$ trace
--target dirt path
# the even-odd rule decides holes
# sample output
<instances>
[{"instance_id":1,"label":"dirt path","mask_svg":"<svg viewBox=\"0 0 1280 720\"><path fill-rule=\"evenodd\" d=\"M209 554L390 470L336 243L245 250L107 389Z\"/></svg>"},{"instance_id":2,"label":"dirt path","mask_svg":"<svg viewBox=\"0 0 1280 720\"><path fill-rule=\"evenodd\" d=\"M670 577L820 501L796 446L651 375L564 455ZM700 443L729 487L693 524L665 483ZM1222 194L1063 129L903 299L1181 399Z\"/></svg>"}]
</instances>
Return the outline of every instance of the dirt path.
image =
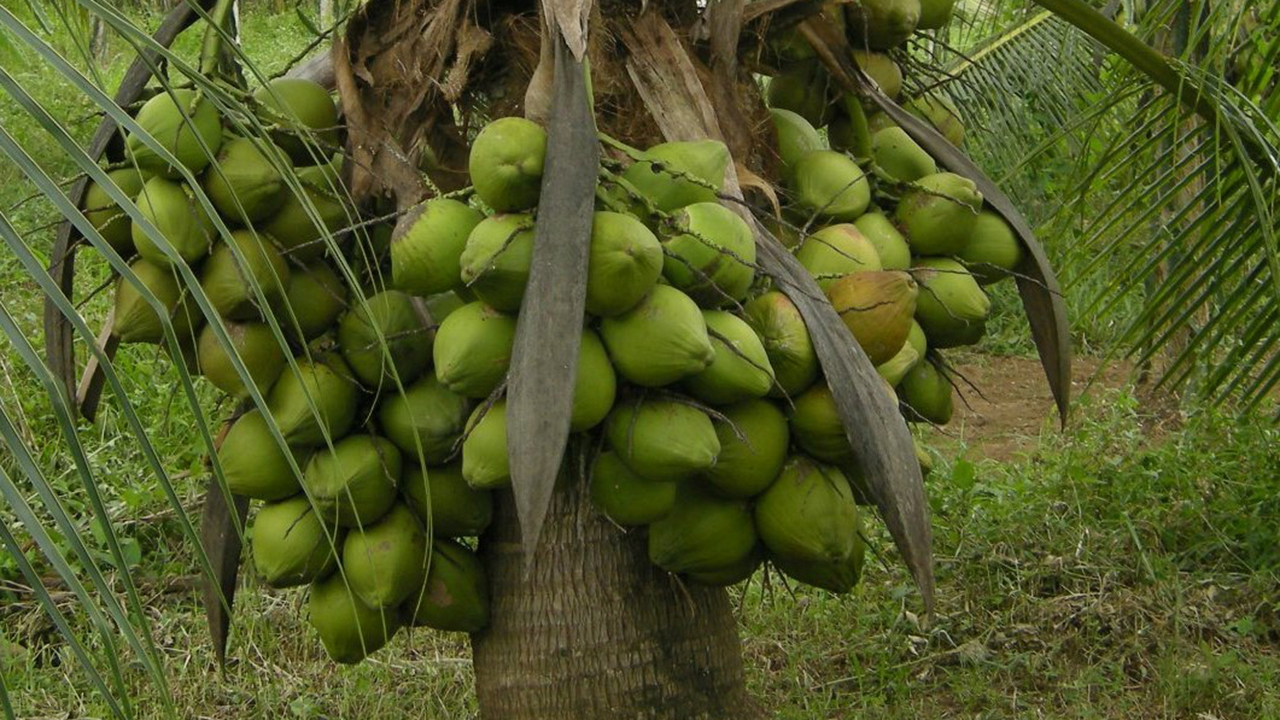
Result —
<instances>
[{"instance_id":1,"label":"dirt path","mask_svg":"<svg viewBox=\"0 0 1280 720\"><path fill-rule=\"evenodd\" d=\"M961 397L956 398L956 412L952 421L938 439L940 444L946 444L948 439L969 446L966 455L971 459L988 458L1008 461L1035 448L1043 432L1057 432L1056 412L1045 376L1037 359L971 355L955 367L965 380L957 380ZM1130 365L1117 361L1103 367L1096 357L1076 357L1073 363L1073 399L1085 392L1095 393L1125 385L1128 381Z\"/></svg>"}]
</instances>

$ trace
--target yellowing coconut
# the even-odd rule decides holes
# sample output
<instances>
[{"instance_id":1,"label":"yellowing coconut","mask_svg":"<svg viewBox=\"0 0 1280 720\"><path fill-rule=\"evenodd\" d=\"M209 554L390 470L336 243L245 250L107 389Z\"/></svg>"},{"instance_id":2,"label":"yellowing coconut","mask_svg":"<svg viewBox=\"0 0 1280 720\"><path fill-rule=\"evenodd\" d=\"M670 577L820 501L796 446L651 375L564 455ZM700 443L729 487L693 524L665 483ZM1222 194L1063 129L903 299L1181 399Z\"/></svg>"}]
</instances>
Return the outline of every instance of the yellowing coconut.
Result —
<instances>
[{"instance_id":1,"label":"yellowing coconut","mask_svg":"<svg viewBox=\"0 0 1280 720\"><path fill-rule=\"evenodd\" d=\"M984 200L973 181L958 175L944 172L926 176L916 181L912 189L905 193L895 212L895 219L904 232L914 255L954 255L962 252L972 237L972 230Z\"/></svg>"},{"instance_id":2,"label":"yellowing coconut","mask_svg":"<svg viewBox=\"0 0 1280 720\"><path fill-rule=\"evenodd\" d=\"M327 531L304 495L298 494L288 499L265 504L255 515L251 531L251 546L256 570L270 586L277 588L297 587L327 578L337 568L337 557L333 548L341 548L345 530Z\"/></svg>"},{"instance_id":3,"label":"yellowing coconut","mask_svg":"<svg viewBox=\"0 0 1280 720\"><path fill-rule=\"evenodd\" d=\"M787 110L799 115L814 127L824 126L830 118L834 84L822 65L816 59L786 64L769 82L766 95L767 104L772 108Z\"/></svg>"},{"instance_id":4,"label":"yellowing coconut","mask_svg":"<svg viewBox=\"0 0 1280 720\"><path fill-rule=\"evenodd\" d=\"M833 307L873 364L878 365L891 359L906 341L917 304L917 288L911 274L899 271L880 271L849 275L837 281L828 288L827 295Z\"/></svg>"},{"instance_id":5,"label":"yellowing coconut","mask_svg":"<svg viewBox=\"0 0 1280 720\"><path fill-rule=\"evenodd\" d=\"M816 384L795 399L787 409L787 413L791 434L797 445L808 454L821 461L834 464L849 462L853 457L853 452L838 412L833 395L825 382Z\"/></svg>"},{"instance_id":6,"label":"yellowing coconut","mask_svg":"<svg viewBox=\"0 0 1280 720\"><path fill-rule=\"evenodd\" d=\"M817 357L805 323L797 307L782 293L776 290L767 292L745 304L743 310L743 318L752 328L760 339L775 375L776 385L770 394L776 397L785 395L793 397L804 391L817 379L819 368Z\"/></svg>"},{"instance_id":7,"label":"yellowing coconut","mask_svg":"<svg viewBox=\"0 0 1280 720\"><path fill-rule=\"evenodd\" d=\"M752 398L763 397L773 388L774 375L761 340L747 323L728 312L702 311L715 354L713 361L701 372L683 380L684 389L703 402L714 405L725 405Z\"/></svg>"},{"instance_id":8,"label":"yellowing coconut","mask_svg":"<svg viewBox=\"0 0 1280 720\"><path fill-rule=\"evenodd\" d=\"M804 155L812 151L826 149L826 144L818 132L809 121L797 113L781 108L772 108L770 114L778 140L777 151L785 168L790 168Z\"/></svg>"},{"instance_id":9,"label":"yellowing coconut","mask_svg":"<svg viewBox=\"0 0 1280 720\"><path fill-rule=\"evenodd\" d=\"M936 92L931 94L913 99L904 105L904 109L931 124L954 146L962 147L965 135L965 128L956 105L944 94Z\"/></svg>"},{"instance_id":10,"label":"yellowing coconut","mask_svg":"<svg viewBox=\"0 0 1280 720\"><path fill-rule=\"evenodd\" d=\"M853 224L875 249L883 270L908 270L911 265L911 251L906 239L889 218L879 212L868 212L857 219Z\"/></svg>"},{"instance_id":11,"label":"yellowing coconut","mask_svg":"<svg viewBox=\"0 0 1280 720\"><path fill-rule=\"evenodd\" d=\"M424 202L405 232L392 239L390 248L393 283L396 288L412 295L426 296L451 290L461 285L461 258L468 239L474 229L484 218L483 214L465 203L446 198L435 198Z\"/></svg>"},{"instance_id":12,"label":"yellowing coconut","mask_svg":"<svg viewBox=\"0 0 1280 720\"><path fill-rule=\"evenodd\" d=\"M717 495L730 498L748 498L757 495L768 487L780 471L786 458L790 437L787 419L774 402L752 399L722 409L723 418L716 418L715 427L721 448L715 464L699 475Z\"/></svg>"},{"instance_id":13,"label":"yellowing coconut","mask_svg":"<svg viewBox=\"0 0 1280 720\"><path fill-rule=\"evenodd\" d=\"M500 400L489 406L481 405L475 409L468 421L462 446L462 474L468 485L476 490L488 490L508 487L511 483L506 430L506 400Z\"/></svg>"},{"instance_id":14,"label":"yellowing coconut","mask_svg":"<svg viewBox=\"0 0 1280 720\"><path fill-rule=\"evenodd\" d=\"M722 185L730 160L729 151L723 143L712 140L687 142L669 142L653 146L647 150L623 173L622 178L659 211L670 212L695 203L713 202Z\"/></svg>"},{"instance_id":15,"label":"yellowing coconut","mask_svg":"<svg viewBox=\"0 0 1280 720\"><path fill-rule=\"evenodd\" d=\"M379 424L383 432L409 459L432 465L444 463L454 455L465 428L466 422L473 409L473 401L452 391L443 385L434 374L429 373L400 393L391 393L381 404L378 411Z\"/></svg>"},{"instance_id":16,"label":"yellowing coconut","mask_svg":"<svg viewBox=\"0 0 1280 720\"><path fill-rule=\"evenodd\" d=\"M339 664L354 664L382 648L400 628L401 622L397 613L368 607L350 592L342 574L338 573L311 586L308 605L310 623L317 632L329 657Z\"/></svg>"},{"instance_id":17,"label":"yellowing coconut","mask_svg":"<svg viewBox=\"0 0 1280 720\"><path fill-rule=\"evenodd\" d=\"M261 237L248 230L236 230L231 233L229 241L217 243L201 270L201 285L210 302L223 317L234 320L253 320L264 316L263 308L277 307L284 298L290 275L289 267L269 239Z\"/></svg>"},{"instance_id":18,"label":"yellowing coconut","mask_svg":"<svg viewBox=\"0 0 1280 720\"><path fill-rule=\"evenodd\" d=\"M304 446L326 444L326 430L329 441L336 441L344 436L354 424L359 392L357 383L350 369L340 356L331 353L308 360L299 356L295 368L284 370L267 397L267 408L283 436L289 444Z\"/></svg>"},{"instance_id":19,"label":"yellowing coconut","mask_svg":"<svg viewBox=\"0 0 1280 720\"><path fill-rule=\"evenodd\" d=\"M188 263L195 263L207 254L213 241L214 229L212 221L186 185L157 176L146 182L134 201L139 211L160 233L161 239L155 240L147 234L142 225L135 223L131 226L131 235L137 251L143 258L160 267L170 267L173 263L163 248L167 244L177 256Z\"/></svg>"},{"instance_id":20,"label":"yellowing coconut","mask_svg":"<svg viewBox=\"0 0 1280 720\"><path fill-rule=\"evenodd\" d=\"M190 297L173 271L139 259L131 263L129 267L139 283L158 300L179 339L190 338L194 330L202 320ZM144 298L140 290L122 276L117 282L114 300L114 318L112 333L123 343L160 343L164 339L163 322L160 315Z\"/></svg>"},{"instance_id":21,"label":"yellowing coconut","mask_svg":"<svg viewBox=\"0 0 1280 720\"><path fill-rule=\"evenodd\" d=\"M910 182L937 173L937 166L932 156L920 146L900 126L881 130L872 135L872 157L875 168L889 179L901 182Z\"/></svg>"},{"instance_id":22,"label":"yellowing coconut","mask_svg":"<svg viewBox=\"0 0 1280 720\"><path fill-rule=\"evenodd\" d=\"M82 202L83 214L109 245L126 260L135 253L131 230L131 219L119 204L110 197L104 187L93 181L88 184ZM132 199L140 193L145 181L144 173L135 168L123 168L108 172L107 178L121 193Z\"/></svg>"},{"instance_id":23,"label":"yellowing coconut","mask_svg":"<svg viewBox=\"0 0 1280 720\"><path fill-rule=\"evenodd\" d=\"M322 448L311 457L304 472L303 484L321 519L328 524L346 527L369 527L385 515L395 502L397 486L402 470L402 456L389 440L369 435L353 435L335 443L332 448Z\"/></svg>"},{"instance_id":24,"label":"yellowing coconut","mask_svg":"<svg viewBox=\"0 0 1280 720\"><path fill-rule=\"evenodd\" d=\"M343 355L356 377L368 387L396 388L396 383L408 384L428 369L432 356L432 335L424 312L420 311L410 296L400 291L388 290L369 297L365 303L353 302L353 307L339 320L338 339Z\"/></svg>"},{"instance_id":25,"label":"yellowing coconut","mask_svg":"<svg viewBox=\"0 0 1280 720\"><path fill-rule=\"evenodd\" d=\"M485 219L472 229L460 258L461 279L465 287L490 306L501 311L514 313L519 309L529 277L534 241L534 224L532 216L524 214L498 214Z\"/></svg>"},{"instance_id":26,"label":"yellowing coconut","mask_svg":"<svg viewBox=\"0 0 1280 720\"><path fill-rule=\"evenodd\" d=\"M259 410L253 409L243 415L232 424L217 452L217 457L229 490L233 493L257 500L272 501L282 500L301 492L300 477L290 465L290 454L300 469L305 466L309 453L281 447L271 432L265 418Z\"/></svg>"},{"instance_id":27,"label":"yellowing coconut","mask_svg":"<svg viewBox=\"0 0 1280 720\"><path fill-rule=\"evenodd\" d=\"M196 174L204 169L219 150L222 142L221 120L214 104L195 89L176 89L153 96L139 110L135 119L143 131L175 158L180 165ZM126 156L142 170L176 178L180 176L179 167L174 167L144 142L143 135L131 133L126 137Z\"/></svg>"},{"instance_id":28,"label":"yellowing coconut","mask_svg":"<svg viewBox=\"0 0 1280 720\"><path fill-rule=\"evenodd\" d=\"M486 398L506 377L513 349L516 327L516 318L500 312L481 302L473 302L460 307L445 318L438 328L433 350L435 371L441 382L453 392L472 398Z\"/></svg>"},{"instance_id":29,"label":"yellowing coconut","mask_svg":"<svg viewBox=\"0 0 1280 720\"><path fill-rule=\"evenodd\" d=\"M847 27L856 47L884 50L899 46L915 31L921 14L920 0L860 0L860 2L845 5Z\"/></svg>"},{"instance_id":30,"label":"yellowing coconut","mask_svg":"<svg viewBox=\"0 0 1280 720\"><path fill-rule=\"evenodd\" d=\"M320 336L335 324L347 304L347 286L327 262L318 259L290 272L285 292L286 303L292 314L292 319L284 313L276 316L284 329L308 341Z\"/></svg>"},{"instance_id":31,"label":"yellowing coconut","mask_svg":"<svg viewBox=\"0 0 1280 720\"><path fill-rule=\"evenodd\" d=\"M429 571L419 593L410 598L403 607L407 620L411 625L428 627L443 631L475 633L488 625L490 604L487 579L482 564L473 552L450 540L437 538L433 544Z\"/></svg>"},{"instance_id":32,"label":"yellowing coconut","mask_svg":"<svg viewBox=\"0 0 1280 720\"><path fill-rule=\"evenodd\" d=\"M203 172L202 185L210 201L220 214L243 224L259 222L269 217L279 209L287 191L282 174L282 168L292 168L292 163L281 153L275 152L273 157L265 152L252 139L236 137L223 143L216 160Z\"/></svg>"},{"instance_id":33,"label":"yellowing coconut","mask_svg":"<svg viewBox=\"0 0 1280 720\"><path fill-rule=\"evenodd\" d=\"M299 165L313 165L332 154L338 146L338 115L337 108L327 89L313 81L301 78L282 77L273 79L253 93L260 119L269 126L273 126L272 139Z\"/></svg>"},{"instance_id":34,"label":"yellowing coconut","mask_svg":"<svg viewBox=\"0 0 1280 720\"><path fill-rule=\"evenodd\" d=\"M265 395L280 374L287 362L287 358L283 349L270 328L266 324L256 322L242 323L225 322L224 327L231 344L231 348L240 358L251 380L261 394ZM220 390L240 399L250 398L250 392L236 369L228 348L224 347L211 325L206 325L199 335L197 342L197 354L201 374Z\"/></svg>"},{"instance_id":35,"label":"yellowing coconut","mask_svg":"<svg viewBox=\"0 0 1280 720\"><path fill-rule=\"evenodd\" d=\"M636 218L628 214L613 212L596 212L593 217L593 226L590 244L586 296L586 310L589 314L601 317L616 316L634 307L655 285L663 270L663 257L662 246L652 231Z\"/></svg>"},{"instance_id":36,"label":"yellowing coconut","mask_svg":"<svg viewBox=\"0 0 1280 720\"><path fill-rule=\"evenodd\" d=\"M406 503L417 512L432 535L443 537L456 537L479 536L491 523L493 512L492 493L471 488L465 481L460 460L449 464L425 468L412 466L405 469L402 481L402 489Z\"/></svg>"},{"instance_id":37,"label":"yellowing coconut","mask_svg":"<svg viewBox=\"0 0 1280 720\"><path fill-rule=\"evenodd\" d=\"M649 524L667 515L675 503L678 482L646 479L635 473L614 452L606 451L598 454L591 467L590 494L594 506L614 523L624 527L636 527Z\"/></svg>"},{"instance_id":38,"label":"yellowing coconut","mask_svg":"<svg viewBox=\"0 0 1280 720\"><path fill-rule=\"evenodd\" d=\"M983 210L978 215L974 223L970 240L957 259L966 266L981 285L988 285L1007 277L1022 261L1024 253L1021 243L1010 226L999 214L989 210Z\"/></svg>"},{"instance_id":39,"label":"yellowing coconut","mask_svg":"<svg viewBox=\"0 0 1280 720\"><path fill-rule=\"evenodd\" d=\"M611 447L632 471L644 478L659 481L671 481L688 477L713 466L720 449L715 429L706 413L684 402L654 399L650 400L628 400L619 404L610 415L605 426L605 434Z\"/></svg>"},{"instance_id":40,"label":"yellowing coconut","mask_svg":"<svg viewBox=\"0 0 1280 720\"><path fill-rule=\"evenodd\" d=\"M840 221L852 221L862 215L870 204L870 186L866 174L853 160L843 153L832 150L810 152L799 160L793 169L791 183L794 199L799 208L805 213Z\"/></svg>"},{"instance_id":41,"label":"yellowing coconut","mask_svg":"<svg viewBox=\"0 0 1280 720\"><path fill-rule=\"evenodd\" d=\"M752 230L740 216L717 202L692 204L680 210L672 219L672 226L664 242L665 254L663 274L671 285L684 292L702 307L722 307L744 299L753 281L756 249Z\"/></svg>"},{"instance_id":42,"label":"yellowing coconut","mask_svg":"<svg viewBox=\"0 0 1280 720\"><path fill-rule=\"evenodd\" d=\"M679 487L675 504L669 514L649 526L648 552L651 562L668 572L710 574L735 569L756 550L757 538L751 512L744 501L718 498L693 483L682 483Z\"/></svg>"},{"instance_id":43,"label":"yellowing coconut","mask_svg":"<svg viewBox=\"0 0 1280 720\"><path fill-rule=\"evenodd\" d=\"M916 319L926 335L931 346L938 349L973 343L980 337L990 310L990 301L968 270L958 262L949 258L921 258L911 272L920 286L916 310Z\"/></svg>"},{"instance_id":44,"label":"yellowing coconut","mask_svg":"<svg viewBox=\"0 0 1280 720\"><path fill-rule=\"evenodd\" d=\"M499 212L509 212L529 209L537 204L540 194L547 139L546 132L536 123L520 117L505 117L494 121L481 130L473 142L469 158L469 173L476 193L485 204Z\"/></svg>"},{"instance_id":45,"label":"yellowing coconut","mask_svg":"<svg viewBox=\"0 0 1280 720\"><path fill-rule=\"evenodd\" d=\"M278 211L267 221L255 226L257 230L273 238L290 257L303 262L322 257L327 247L325 236L349 224L349 218L353 218L344 203L348 196L341 182L343 155L334 155L330 163L300 168L295 173L300 189L287 191Z\"/></svg>"},{"instance_id":46,"label":"yellowing coconut","mask_svg":"<svg viewBox=\"0 0 1280 720\"><path fill-rule=\"evenodd\" d=\"M660 387L700 372L714 360L714 352L701 311L689 297L673 287L658 284L637 306L619 316L602 319L600 330L601 337L618 374L636 384L648 387Z\"/></svg>"},{"instance_id":47,"label":"yellowing coconut","mask_svg":"<svg viewBox=\"0 0 1280 720\"><path fill-rule=\"evenodd\" d=\"M897 390L902 403L906 407L908 419L922 420L938 425L944 425L949 422L953 413L953 399L952 386L949 380L933 362L928 360L918 363L904 378Z\"/></svg>"},{"instance_id":48,"label":"yellowing coconut","mask_svg":"<svg viewBox=\"0 0 1280 720\"><path fill-rule=\"evenodd\" d=\"M342 549L342 566L351 590L365 605L374 608L389 608L399 604L420 588L425 577L427 561L427 538L412 511L402 503L396 503L380 520L373 524L351 530L346 536Z\"/></svg>"},{"instance_id":49,"label":"yellowing coconut","mask_svg":"<svg viewBox=\"0 0 1280 720\"><path fill-rule=\"evenodd\" d=\"M804 239L795 252L796 258L817 281L820 288L825 292L837 280L853 273L882 270L881 261L874 247L854 224L837 224L820 229Z\"/></svg>"},{"instance_id":50,"label":"yellowing coconut","mask_svg":"<svg viewBox=\"0 0 1280 720\"><path fill-rule=\"evenodd\" d=\"M848 572L851 558L860 548L858 511L848 480L837 468L820 464L801 455L790 459L776 480L754 503L754 516L761 541L782 569L800 581L835 592L848 592L856 582L858 575Z\"/></svg>"},{"instance_id":51,"label":"yellowing coconut","mask_svg":"<svg viewBox=\"0 0 1280 720\"><path fill-rule=\"evenodd\" d=\"M852 49L851 54L858 67L875 81L885 95L896 100L900 95L903 83L903 75L900 67L888 54L858 49Z\"/></svg>"}]
</instances>

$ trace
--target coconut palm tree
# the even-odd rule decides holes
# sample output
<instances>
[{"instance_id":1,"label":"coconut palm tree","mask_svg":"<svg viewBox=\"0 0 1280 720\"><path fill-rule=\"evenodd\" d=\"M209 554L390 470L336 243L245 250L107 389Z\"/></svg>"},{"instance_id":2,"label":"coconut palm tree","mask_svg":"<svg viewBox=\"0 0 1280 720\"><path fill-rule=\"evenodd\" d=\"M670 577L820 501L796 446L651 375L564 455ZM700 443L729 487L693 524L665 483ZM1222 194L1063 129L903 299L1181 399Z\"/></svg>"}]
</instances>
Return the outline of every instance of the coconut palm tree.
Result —
<instances>
[{"instance_id":1,"label":"coconut palm tree","mask_svg":"<svg viewBox=\"0 0 1280 720\"><path fill-rule=\"evenodd\" d=\"M910 39L909 91L945 89L963 111L976 164L877 92L808 2L749 2L606 4L559 2L499 4L444 0L341 7L332 60L296 64L293 71L336 84L347 124L350 172L344 183L325 179L322 196L341 197L350 215L330 229L311 184L284 161L275 167L321 233L359 308L367 301L358 279L376 270L377 240L365 218L376 214L400 223L426 196L458 189L468 140L486 118L525 113L551 128L538 233L579 238L594 184L598 127L619 148L649 140L721 137L742 165L726 189L725 202L764 207L778 194L758 151L762 42L771 25L798 28L841 87L877 103L945 166L979 180L984 193L1036 251L1033 226L1068 274L1067 290L1088 288L1076 312L1116 318L1117 346L1146 359L1165 352L1162 382L1250 410L1280 381L1280 259L1276 239L1280 133L1276 126L1277 7L1172 0L1099 12L1077 0L961 3L951 28ZM201 519L155 438L154 402L130 383L128 359L77 307L73 247L92 246L124 282L141 287L138 276L79 210L83 181L66 188L29 149L0 127L0 151L64 225L57 244L43 252L7 214L0 214L0 239L46 304L43 341L8 293L0 317L12 362L39 381L57 438L33 436L10 406L0 405L0 495L13 522L0 525L0 539L109 714L138 717L143 695L175 717L165 665L107 489L120 482L98 456L103 440L77 416L97 413L97 393L110 389L111 442L125 445L167 500L206 584L207 606L218 652L226 645L248 502L229 493L217 454L219 428L208 417L211 394L177 361L175 394L198 444L213 461ZM580 285L567 241L544 252L547 270L534 273L539 303L523 313L511 386L514 493L501 501L483 552L494 585L491 626L473 637L477 690L484 717L763 717L743 688L741 652L724 591L678 587L649 563L642 545L591 515L579 489L553 490L578 450L531 420L568 416L572 343L546 343L580 321ZM181 5L153 34L108 2L81 0L74 7L99 19L140 56L114 97L84 42L52 43L50 29L84 22L36 5L27 21L0 7L5 44L44 63L109 121L88 145L21 79L0 68L0 84L23 121L41 129L44 147L85 178L104 182L99 156L122 157L116 128L140 134L131 112L152 75L163 92L193 86L218 109L229 129L247 138L266 138L280 126L246 109L248 90L270 79L236 43L233 2ZM829 306L797 291L847 427L852 427L877 504L928 604L933 580L923 496L905 428L874 382L867 358L826 335L839 324ZM1042 359L1065 413L1070 374L1062 304L1042 256L1018 278ZM228 333L215 323L211 342L224 351L252 406L266 403ZM192 269L178 261L181 283L205 318L219 315ZM205 32L197 64L169 49L174 37L194 22ZM289 309L264 315L271 337L285 349L299 318ZM784 253L765 254L763 263L778 282L802 283ZM165 321L160 347L181 359L190 341ZM72 611L44 586L49 572L78 600ZM146 233L149 219L122 193L112 197ZM69 509L59 474L72 476L80 508ZM197 193L222 238L231 236L204 192ZM334 149L313 136L305 149L319 160ZM265 307L268 289L255 276L251 294ZM152 292L139 292L154 309L164 307ZM127 662L143 671L145 694ZM10 706L0 677L0 709Z\"/></svg>"}]
</instances>

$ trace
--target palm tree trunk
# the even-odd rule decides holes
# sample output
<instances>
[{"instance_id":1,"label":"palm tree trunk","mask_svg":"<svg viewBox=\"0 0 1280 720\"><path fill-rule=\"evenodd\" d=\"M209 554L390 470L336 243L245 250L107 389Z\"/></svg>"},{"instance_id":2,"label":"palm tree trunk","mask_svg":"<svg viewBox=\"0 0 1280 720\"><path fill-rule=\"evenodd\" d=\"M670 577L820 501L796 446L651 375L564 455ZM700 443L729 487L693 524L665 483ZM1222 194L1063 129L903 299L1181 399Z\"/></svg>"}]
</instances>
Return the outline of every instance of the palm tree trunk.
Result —
<instances>
[{"instance_id":1,"label":"palm tree trunk","mask_svg":"<svg viewBox=\"0 0 1280 720\"><path fill-rule=\"evenodd\" d=\"M727 594L723 589L682 584L648 562L644 531L623 532L591 509L586 492L577 486L559 490L543 531L539 554L526 569L512 495L504 494L490 532L482 539L481 550L491 581L491 624L471 639L477 692L482 720L612 720L625 717L652 720L749 720L763 716L745 691L740 643Z\"/></svg>"}]
</instances>

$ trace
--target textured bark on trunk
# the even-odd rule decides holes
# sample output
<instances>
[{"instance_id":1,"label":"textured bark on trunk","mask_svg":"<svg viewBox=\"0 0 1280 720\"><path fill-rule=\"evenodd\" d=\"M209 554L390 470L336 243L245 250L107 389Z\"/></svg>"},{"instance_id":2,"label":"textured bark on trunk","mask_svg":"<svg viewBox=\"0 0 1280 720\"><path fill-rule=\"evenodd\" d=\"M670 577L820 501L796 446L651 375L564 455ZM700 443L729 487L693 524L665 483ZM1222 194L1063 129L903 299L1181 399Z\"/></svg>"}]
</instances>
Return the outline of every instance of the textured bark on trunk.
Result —
<instances>
[{"instance_id":1,"label":"textured bark on trunk","mask_svg":"<svg viewBox=\"0 0 1280 720\"><path fill-rule=\"evenodd\" d=\"M726 591L680 583L648 562L644 531L623 532L593 511L586 493L576 487L557 490L534 563L526 571L513 499L508 492L501 498L493 526L480 545L491 583L491 625L472 639L476 685L482 720L668 720L739 720L764 717L745 691L740 642Z\"/></svg>"}]
</instances>

